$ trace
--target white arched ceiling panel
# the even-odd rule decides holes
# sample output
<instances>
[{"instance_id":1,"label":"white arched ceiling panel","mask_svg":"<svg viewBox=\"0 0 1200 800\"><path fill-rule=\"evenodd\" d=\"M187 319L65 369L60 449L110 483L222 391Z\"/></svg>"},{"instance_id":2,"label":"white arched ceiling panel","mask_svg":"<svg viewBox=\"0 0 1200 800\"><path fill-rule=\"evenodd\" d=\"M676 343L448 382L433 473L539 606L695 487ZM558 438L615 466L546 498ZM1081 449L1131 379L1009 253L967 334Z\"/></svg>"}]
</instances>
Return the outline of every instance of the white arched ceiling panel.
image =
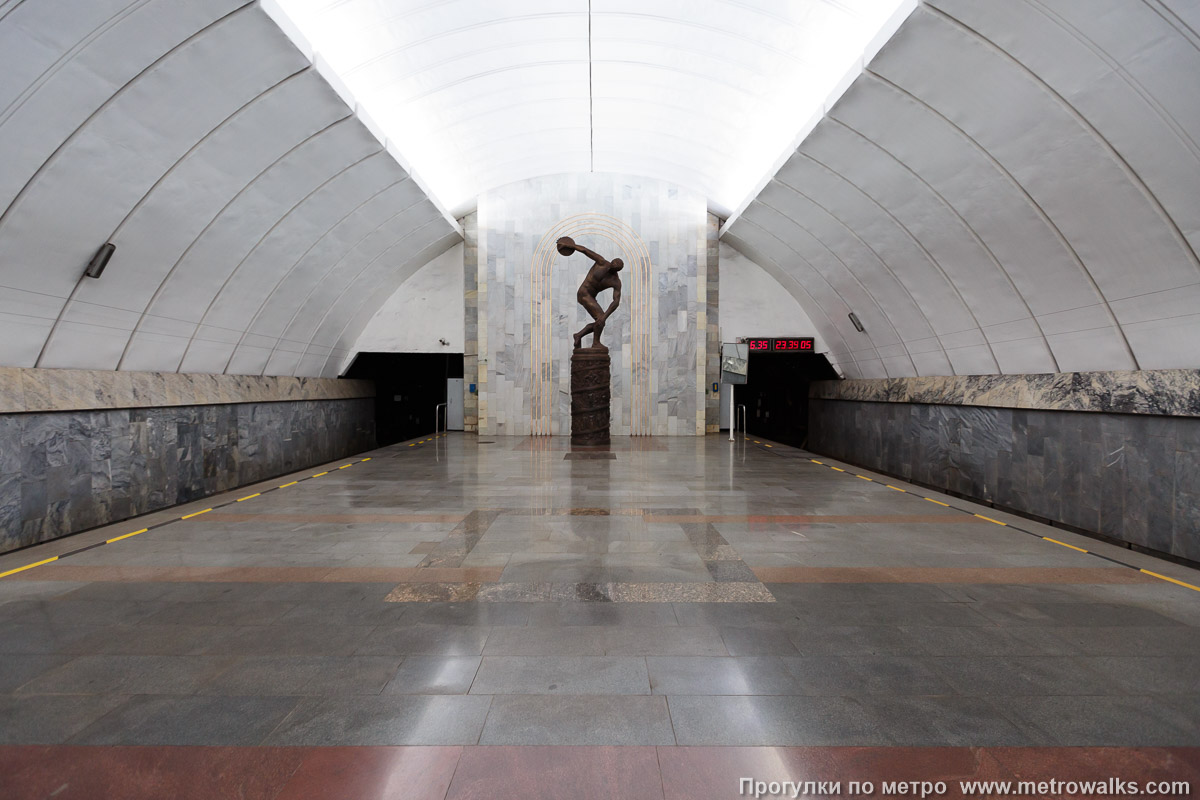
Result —
<instances>
[{"instance_id":1,"label":"white arched ceiling panel","mask_svg":"<svg viewBox=\"0 0 1200 800\"><path fill-rule=\"evenodd\" d=\"M863 286L904 337L910 296L939 334L955 373L1200 367L1200 272L1194 242L1200 216L1200 98L1190 77L1200 73L1200 48L1178 5L1111 0L1086 5L1057 0L930 0L920 6L808 138L762 193L802 227L826 239L827 212L855 233L910 291L904 297L863 273ZM782 237L791 253L778 251L785 222L764 219L754 202L722 230L734 245L766 256L804 282L800 243ZM865 322L865 337L875 343L891 341L892 327L875 331L858 299L838 286L838 305L850 306ZM948 335L963 323L959 305L934 300L938 272L952 285L977 321ZM872 223L880 214L893 218L926 256L916 260L895 247L895 232ZM955 361L955 335L993 350L996 361ZM862 192L858 200L811 168L800 170L805 156ZM866 377L872 371L848 360L846 373ZM797 297L813 317L818 294ZM781 200L791 191L815 205ZM906 338L904 344L917 362L918 347Z\"/></svg>"},{"instance_id":2,"label":"white arched ceiling panel","mask_svg":"<svg viewBox=\"0 0 1200 800\"><path fill-rule=\"evenodd\" d=\"M378 142L351 119L337 124L289 154L287 168L268 171L243 197L238 209L229 211L235 215L228 250L233 255L219 272L222 278L219 288L204 297L208 302L199 311L198 327L179 368L186 372L223 372L249 320L244 315L253 313L255 305L243 304L240 293L245 281L254 280L240 269L293 210L345 171L380 151ZM188 256L197 262L202 255L196 249Z\"/></svg>"},{"instance_id":3,"label":"white arched ceiling panel","mask_svg":"<svg viewBox=\"0 0 1200 800\"><path fill-rule=\"evenodd\" d=\"M248 4L246 0L198 3L181 0L159 0L147 3L101 3L90 0L44 0L40 2L23 2L0 20L0 73L6 101L0 116L0 152L5 153L5 169L0 172L0 206L7 207L25 185L56 151L88 118L147 67L228 14ZM39 57L31 56L30 50L40 50Z\"/></svg>"},{"instance_id":4,"label":"white arched ceiling panel","mask_svg":"<svg viewBox=\"0 0 1200 800\"><path fill-rule=\"evenodd\" d=\"M424 195L412 180L405 177L365 199L349 213L320 234L279 280L269 296L265 299L247 328L247 337L262 337L270 342L269 346L273 351L307 299L315 292L325 276L335 267L340 258L364 238L388 221L397 218L424 200Z\"/></svg>"},{"instance_id":5,"label":"white arched ceiling panel","mask_svg":"<svg viewBox=\"0 0 1200 800\"><path fill-rule=\"evenodd\" d=\"M1004 270L1038 322L1041 332L1027 340L1033 345L1043 337L1054 356L1054 365L1028 364L1014 371L1080 371L1135 367L1119 327L1081 261L1055 227L1025 195L1019 183L964 134L915 98L879 79L864 79L832 115L908 168L959 213ZM982 283L976 283L971 272L959 269L959 282L975 307L988 308L996 296ZM940 302L923 305L943 319L948 306ZM958 262L944 257L936 261L953 269ZM955 319L951 329L964 329L963 320ZM995 341L994 327L983 329ZM1043 351L1040 346L1029 354L1035 357Z\"/></svg>"},{"instance_id":6,"label":"white arched ceiling panel","mask_svg":"<svg viewBox=\"0 0 1200 800\"><path fill-rule=\"evenodd\" d=\"M0 363L24 366L224 371L253 319L272 320L280 331L324 275L357 242L326 235L381 198L401 205L375 209L379 221L406 209L419 209L391 241L420 230L452 242L459 233L309 62L256 3L135 0L119 3L43 0L9 4L0 14L0 53L0 104L0 200ZM103 241L113 241L118 248L100 281L80 277L88 260ZM355 298L355 308L324 316L343 328L373 296L352 284L337 287L337 295ZM376 286L380 275L368 271L365 286ZM324 270L315 269L310 259L324 256ZM307 255L310 269L293 270Z\"/></svg>"},{"instance_id":7,"label":"white arched ceiling panel","mask_svg":"<svg viewBox=\"0 0 1200 800\"><path fill-rule=\"evenodd\" d=\"M704 192L713 208L727 213L747 199L802 128L861 67L865 50L915 5L915 0L690 0L466 0L379 2L372 0L272 0L283 23L311 44L316 58L331 68L443 203L457 212L471 207L480 193L508 182L562 171L607 171L654 175ZM514 144L501 140L524 137L542 147L548 134L556 140L550 158L513 163ZM647 110L649 102L692 108L695 123ZM623 138L628 130L645 131L638 147L625 148ZM481 129L470 112L483 106L493 126ZM705 142L737 141L735 149L705 148ZM482 130L494 133L497 141L479 141ZM698 144L680 145L678 136Z\"/></svg>"},{"instance_id":8,"label":"white arched ceiling panel","mask_svg":"<svg viewBox=\"0 0 1200 800\"><path fill-rule=\"evenodd\" d=\"M255 179L299 144L347 116L348 110L313 70L305 70L262 95L201 144L157 186L144 204L133 212L113 239L120 253L121 263L131 265L94 283L98 288L111 285L143 311L120 362L119 369L174 371L198 322L196 309L203 291L214 292L219 284L208 270L187 272L195 263L185 257L193 244L206 239L207 228L223 229L222 210L250 186ZM184 279L195 281L187 291L178 292L178 269L185 270Z\"/></svg>"},{"instance_id":9,"label":"white arched ceiling panel","mask_svg":"<svg viewBox=\"0 0 1200 800\"><path fill-rule=\"evenodd\" d=\"M871 67L954 121L1019 179L1034 201L1053 219L1085 264L1122 325L1140 367L1178 366L1163 349L1160 333L1144 331L1145 316L1156 314L1157 293L1195 284L1200 277L1194 258L1146 186L1115 150L1076 109L1048 90L1028 69L946 16L932 11L915 15L910 21L914 35L927 40L923 53L938 52L937 69L923 57L897 60L886 49ZM970 82L952 76L971 75Z\"/></svg>"},{"instance_id":10,"label":"white arched ceiling panel","mask_svg":"<svg viewBox=\"0 0 1200 800\"><path fill-rule=\"evenodd\" d=\"M250 330L242 339L231 363L231 371L255 374L262 373L266 366L269 357L279 338ZM313 283L306 296L300 295L288 298L283 295L276 296L275 305L293 310L293 318L305 314L301 307L310 299L325 303L325 308L318 311L322 316L327 310L331 299L330 295L336 296L336 291L352 286L363 276L356 274L339 277L333 286L329 286L327 277ZM400 214L397 218L396 225L409 232L419 230L421 225L438 217L436 210L424 205L418 205ZM254 316L252 310L245 315Z\"/></svg>"},{"instance_id":11,"label":"white arched ceiling panel","mask_svg":"<svg viewBox=\"0 0 1200 800\"><path fill-rule=\"evenodd\" d=\"M905 319L905 308L896 308L891 315L874 303L869 285L872 277L864 274L870 266L866 259L870 254L837 253L837 242L823 241L816 233L822 220L805 218L806 227L798 224L796 208L804 200L778 186L769 186L757 198L754 217L763 227L768 227L792 250L822 275L826 282L840 295L863 309L863 315L881 333L872 340L888 368L889 375L912 375L914 370L903 344L906 338L919 338L928 331L917 314ZM834 237L826 232L828 240Z\"/></svg>"},{"instance_id":12,"label":"white arched ceiling panel","mask_svg":"<svg viewBox=\"0 0 1200 800\"><path fill-rule=\"evenodd\" d=\"M952 364L971 372L1053 372L1057 368L1028 306L990 250L950 204L908 168L851 129L828 123L805 142L801 151L849 183L876 208L886 208L892 220L920 242L969 307L973 324L962 328L960 320L947 320L939 325ZM854 203L848 203L838 212L846 216L854 215ZM942 309L933 304L927 313L933 318L940 317ZM912 265L902 262L895 269L907 274ZM983 333L984 344L976 343L978 331ZM874 233L864 228L863 235L869 237Z\"/></svg>"},{"instance_id":13,"label":"white arched ceiling panel","mask_svg":"<svg viewBox=\"0 0 1200 800\"><path fill-rule=\"evenodd\" d=\"M326 378L334 378L346 368L355 355L353 348L364 328L379 309L379 297L390 297L400 285L432 260L456 245L461 238L443 235L434 238L430 244L406 257L400 270L384 270L377 284L359 293L358 306L339 330L336 325L329 325L329 331L337 330L336 339L321 339L331 342L320 375ZM317 355L317 346L315 342L311 347L312 355ZM347 309L354 307L352 302L346 302Z\"/></svg>"},{"instance_id":14,"label":"white arched ceiling panel","mask_svg":"<svg viewBox=\"0 0 1200 800\"><path fill-rule=\"evenodd\" d=\"M352 297L365 286L374 286L378 272L396 272L405 268L414 257L433 242L440 240L440 233L427 209L414 207L395 217L365 239L334 266L315 286L291 321L282 338L290 342L316 343L320 339L324 345L331 338L328 327L333 326L338 329L346 323L345 315L357 312L357 304L347 308L344 299L348 294ZM414 271L430 259L432 255L412 266Z\"/></svg>"},{"instance_id":15,"label":"white arched ceiling panel","mask_svg":"<svg viewBox=\"0 0 1200 800\"><path fill-rule=\"evenodd\" d=\"M760 206L755 201L746 211L741 220L744 224L730 234L730 241L787 288L797 287L793 294L821 330L823 337L831 343L831 356L841 362L848 360L855 365L855 373L867 377L888 377L882 358L869 335L857 332L848 319L850 307L845 300L813 266L809 264L765 225L771 225L778 215L767 210L763 223L755 220ZM836 346L832 342L841 342L843 346Z\"/></svg>"},{"instance_id":16,"label":"white arched ceiling panel","mask_svg":"<svg viewBox=\"0 0 1200 800\"><path fill-rule=\"evenodd\" d=\"M248 328L252 320L274 293L276 302L285 302L288 292L276 293L288 270L320 236L331 221L339 220L359 206L362 202L403 177L403 172L384 151L375 152L343 168L289 210L255 245L234 271L206 316L205 324L227 326L234 320L244 330L239 339L239 345L253 335ZM242 373L231 361L224 371Z\"/></svg>"},{"instance_id":17,"label":"white arched ceiling panel","mask_svg":"<svg viewBox=\"0 0 1200 800\"><path fill-rule=\"evenodd\" d=\"M79 2L23 3L0 20L0 27L11 40L29 38L56 43L56 47L37 63L45 69L34 77L16 67L24 48L0 48L0 84L13 87L6 95L15 98L0 113L0 239L0 264L6 265L0 281L5 302L0 306L0 359L5 363L34 366L81 268L112 227L105 229L121 206L108 201L87 207L88 193L79 189L80 174L62 170L59 154L86 158L105 146L103 141L74 141L93 114L98 115L148 63L168 58L176 49L186 47L189 39L220 25L220 17L244 3L215 4L204 11L181 10L173 23L159 6L137 8L74 42L39 36L40 31L78 13L92 25L87 12L78 10ZM56 222L59 200L73 216L79 227ZM43 173L65 194L48 196L41 185ZM9 74L33 79L23 86ZM107 187L119 193L128 192L130 187ZM85 32L65 24L76 36ZM103 173L104 162L94 166Z\"/></svg>"},{"instance_id":18,"label":"white arched ceiling panel","mask_svg":"<svg viewBox=\"0 0 1200 800\"><path fill-rule=\"evenodd\" d=\"M39 256L63 266L49 291L68 291L78 278L78 264L86 261L98 242L114 239L124 218L189 151L247 103L305 65L299 53L258 49L264 35L272 35L269 19L255 15L252 22L230 17L211 27L205 34L194 38L104 106L59 152L14 208L10 223L21 232L1 237L15 247L39 251ZM37 365L43 367L83 367L115 368L147 298L137 301L122 292L127 281L84 282L63 310ZM82 174L105 188L105 204L95 208L93 196L71 192ZM188 97L186 107L166 116L158 110L170 96ZM225 50L230 52L215 69L210 53ZM147 276L125 269L126 279L144 280Z\"/></svg>"}]
</instances>

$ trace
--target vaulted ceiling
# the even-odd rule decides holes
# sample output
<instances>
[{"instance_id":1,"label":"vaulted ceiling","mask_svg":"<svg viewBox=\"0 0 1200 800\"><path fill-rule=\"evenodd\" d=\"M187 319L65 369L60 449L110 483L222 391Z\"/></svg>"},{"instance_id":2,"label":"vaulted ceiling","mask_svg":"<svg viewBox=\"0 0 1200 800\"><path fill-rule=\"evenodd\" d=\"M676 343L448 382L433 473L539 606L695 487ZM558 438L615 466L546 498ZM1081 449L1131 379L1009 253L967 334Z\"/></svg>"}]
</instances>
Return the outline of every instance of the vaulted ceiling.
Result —
<instances>
[{"instance_id":1,"label":"vaulted ceiling","mask_svg":"<svg viewBox=\"0 0 1200 800\"><path fill-rule=\"evenodd\" d=\"M656 176L704 192L713 210L728 218L722 236L766 269L808 312L834 360L848 377L1200 367L1200 4L1192 0L957 0L774 2L770 0L407 0L0 0L0 365L304 375L337 374L365 322L403 280L462 238L453 218L486 189L533 175L594 169ZM102 280L79 278L92 253L107 240L118 250Z\"/></svg>"},{"instance_id":2,"label":"vaulted ceiling","mask_svg":"<svg viewBox=\"0 0 1200 800\"><path fill-rule=\"evenodd\" d=\"M1179 0L930 0L922 4L744 212L725 225L724 239L751 256L794 293L817 325L834 359L848 376L872 377L1200 367L1200 3ZM848 316L852 310L866 329L859 333Z\"/></svg>"},{"instance_id":3,"label":"vaulted ceiling","mask_svg":"<svg viewBox=\"0 0 1200 800\"><path fill-rule=\"evenodd\" d=\"M375 0L271 0L279 18L301 47L329 66L367 114L407 158L440 201L457 213L471 207L482 192L522 179L557 173L611 172L660 178L702 193L716 212L725 217L764 180L807 122L820 115L828 98L859 73L864 57L880 46L915 4L915 0L463 0L388 2Z\"/></svg>"}]
</instances>

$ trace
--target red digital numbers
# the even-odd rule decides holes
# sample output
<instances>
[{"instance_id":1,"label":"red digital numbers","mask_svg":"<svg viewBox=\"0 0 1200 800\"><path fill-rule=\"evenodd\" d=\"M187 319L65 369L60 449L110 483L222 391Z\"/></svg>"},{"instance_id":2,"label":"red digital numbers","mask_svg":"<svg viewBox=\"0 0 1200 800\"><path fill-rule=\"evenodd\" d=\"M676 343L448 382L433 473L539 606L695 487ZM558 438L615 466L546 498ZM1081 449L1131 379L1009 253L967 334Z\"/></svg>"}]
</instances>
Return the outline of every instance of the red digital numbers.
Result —
<instances>
[{"instance_id":1,"label":"red digital numbers","mask_svg":"<svg viewBox=\"0 0 1200 800\"><path fill-rule=\"evenodd\" d=\"M759 338L742 340L748 343L750 352L815 352L814 339L810 337L779 337L775 338Z\"/></svg>"},{"instance_id":2,"label":"red digital numbers","mask_svg":"<svg viewBox=\"0 0 1200 800\"><path fill-rule=\"evenodd\" d=\"M812 338L790 337L788 338L780 338L774 339L774 351L779 352L812 352L814 349L814 341Z\"/></svg>"}]
</instances>

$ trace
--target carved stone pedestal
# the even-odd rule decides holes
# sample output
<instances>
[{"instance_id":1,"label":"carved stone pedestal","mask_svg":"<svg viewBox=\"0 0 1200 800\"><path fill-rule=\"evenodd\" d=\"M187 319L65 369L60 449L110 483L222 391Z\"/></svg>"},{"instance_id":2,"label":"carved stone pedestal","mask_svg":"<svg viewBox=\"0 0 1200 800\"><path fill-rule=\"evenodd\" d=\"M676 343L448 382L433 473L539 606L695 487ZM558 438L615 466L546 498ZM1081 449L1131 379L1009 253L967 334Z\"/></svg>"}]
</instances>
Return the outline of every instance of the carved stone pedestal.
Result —
<instances>
[{"instance_id":1,"label":"carved stone pedestal","mask_svg":"<svg viewBox=\"0 0 1200 800\"><path fill-rule=\"evenodd\" d=\"M608 351L588 348L576 348L571 358L571 446L607 446L610 442L610 357Z\"/></svg>"}]
</instances>

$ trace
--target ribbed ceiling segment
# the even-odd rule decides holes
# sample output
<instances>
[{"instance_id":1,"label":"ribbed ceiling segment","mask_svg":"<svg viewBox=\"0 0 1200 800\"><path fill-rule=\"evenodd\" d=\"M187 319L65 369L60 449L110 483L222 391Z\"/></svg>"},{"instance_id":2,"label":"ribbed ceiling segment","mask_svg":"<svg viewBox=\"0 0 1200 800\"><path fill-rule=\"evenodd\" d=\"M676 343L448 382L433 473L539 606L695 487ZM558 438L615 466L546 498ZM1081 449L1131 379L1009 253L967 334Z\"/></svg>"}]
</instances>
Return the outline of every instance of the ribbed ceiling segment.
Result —
<instances>
[{"instance_id":1,"label":"ribbed ceiling segment","mask_svg":"<svg viewBox=\"0 0 1200 800\"><path fill-rule=\"evenodd\" d=\"M250 0L11 0L0 7L0 365L311 376L336 374L366 321L406 276L460 240L459 232L262 9ZM82 274L99 245L112 241L117 251L98 281Z\"/></svg>"},{"instance_id":2,"label":"ribbed ceiling segment","mask_svg":"<svg viewBox=\"0 0 1200 800\"><path fill-rule=\"evenodd\" d=\"M925 0L750 205L724 228L724 239L753 257L790 289L818 325L834 359L849 377L1011 373L1200 367L1200 5L1182 0ZM858 332L847 316L853 310L866 329Z\"/></svg>"},{"instance_id":3,"label":"ribbed ceiling segment","mask_svg":"<svg viewBox=\"0 0 1200 800\"><path fill-rule=\"evenodd\" d=\"M830 97L860 72L863 59L891 33L916 0L450 0L275 0L292 35L306 39L318 64L327 64L442 204L458 213L472 205L481 192L519 180L545 174L593 171L648 175L703 192L714 210L726 216L752 194Z\"/></svg>"}]
</instances>

